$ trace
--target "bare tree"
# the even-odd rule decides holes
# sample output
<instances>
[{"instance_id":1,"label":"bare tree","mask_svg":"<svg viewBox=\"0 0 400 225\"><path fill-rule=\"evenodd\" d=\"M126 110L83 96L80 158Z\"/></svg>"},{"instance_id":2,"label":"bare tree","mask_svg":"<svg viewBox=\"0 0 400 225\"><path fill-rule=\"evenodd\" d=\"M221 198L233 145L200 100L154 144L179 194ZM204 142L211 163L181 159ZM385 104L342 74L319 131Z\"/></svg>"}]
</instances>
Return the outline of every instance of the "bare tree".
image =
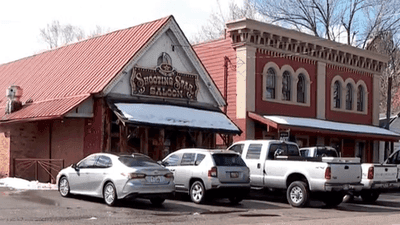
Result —
<instances>
[{"instance_id":1,"label":"bare tree","mask_svg":"<svg viewBox=\"0 0 400 225\"><path fill-rule=\"evenodd\" d=\"M65 25L61 25L59 21L55 20L51 24L47 24L47 28L40 29L40 35L44 42L47 43L50 49L53 49L72 42L82 40L85 36L84 31L80 28L69 24Z\"/></svg>"},{"instance_id":2,"label":"bare tree","mask_svg":"<svg viewBox=\"0 0 400 225\"><path fill-rule=\"evenodd\" d=\"M44 42L48 44L49 48L52 49L74 42L89 38L95 37L110 31L110 28L104 28L98 25L97 24L96 29L91 32L90 35L86 35L83 29L79 27L70 24L62 25L59 21L55 20L51 24L47 24L47 28L40 29L40 35Z\"/></svg>"},{"instance_id":3,"label":"bare tree","mask_svg":"<svg viewBox=\"0 0 400 225\"><path fill-rule=\"evenodd\" d=\"M393 34L390 32L383 32L374 36L376 36L372 41L367 44L367 49L372 50L385 55L389 55L389 61L387 66L384 70L381 77L380 100L380 112L382 113L387 111L387 94L389 87L391 90L391 103L393 112L398 112L400 109L400 97L399 93L400 77L400 44L399 40L394 38ZM392 85L390 88L388 81L390 77L392 80Z\"/></svg>"},{"instance_id":4,"label":"bare tree","mask_svg":"<svg viewBox=\"0 0 400 225\"><path fill-rule=\"evenodd\" d=\"M294 28L301 31L311 33L316 36L335 41L342 35L345 35L347 44L365 48L368 41L379 31L389 31L398 30L400 25L400 16L397 11L400 5L400 1L396 0L276 0L272 1L268 0L252 0L251 2L260 14L270 19L274 22L279 22L285 27Z\"/></svg>"},{"instance_id":5,"label":"bare tree","mask_svg":"<svg viewBox=\"0 0 400 225\"><path fill-rule=\"evenodd\" d=\"M190 43L197 43L215 39L222 37L225 33L225 26L226 22L243 18L249 18L254 19L263 20L263 18L258 16L257 11L253 4L252 4L250 0L243 0L243 6L240 6L231 0L229 4L229 10L227 14L223 14L221 7L218 0L217 1L219 8L218 12L213 12L205 25L202 26L199 32L192 37L191 37Z\"/></svg>"}]
</instances>

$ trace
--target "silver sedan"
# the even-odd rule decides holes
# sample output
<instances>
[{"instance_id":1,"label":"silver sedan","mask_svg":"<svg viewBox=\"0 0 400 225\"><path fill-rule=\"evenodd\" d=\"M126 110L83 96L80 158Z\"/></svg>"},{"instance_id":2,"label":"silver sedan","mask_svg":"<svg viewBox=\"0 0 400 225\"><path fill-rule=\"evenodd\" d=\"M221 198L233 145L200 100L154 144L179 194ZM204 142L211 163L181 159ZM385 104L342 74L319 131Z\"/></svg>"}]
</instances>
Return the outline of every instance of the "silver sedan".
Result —
<instances>
[{"instance_id":1,"label":"silver sedan","mask_svg":"<svg viewBox=\"0 0 400 225\"><path fill-rule=\"evenodd\" d=\"M163 203L167 197L173 195L175 191L174 178L173 174L167 169L161 166L149 157L145 155L136 153L130 154L97 153L88 156L79 162L61 170L57 176L57 185L61 196L66 197L72 194L86 195L103 198L106 204L113 206L119 199L128 198L148 198L154 204L159 205Z\"/></svg>"}]
</instances>

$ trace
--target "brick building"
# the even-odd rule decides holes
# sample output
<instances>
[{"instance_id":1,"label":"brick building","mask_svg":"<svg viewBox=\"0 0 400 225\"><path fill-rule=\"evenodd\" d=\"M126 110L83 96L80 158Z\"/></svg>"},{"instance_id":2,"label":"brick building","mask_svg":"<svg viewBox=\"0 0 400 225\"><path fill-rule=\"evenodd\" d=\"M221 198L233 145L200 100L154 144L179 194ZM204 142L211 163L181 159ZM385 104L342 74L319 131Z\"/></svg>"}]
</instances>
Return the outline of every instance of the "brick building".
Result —
<instances>
[{"instance_id":1,"label":"brick building","mask_svg":"<svg viewBox=\"0 0 400 225\"><path fill-rule=\"evenodd\" d=\"M379 162L379 140L396 141L400 138L398 134L379 127L379 93L381 73L387 62L388 57L373 52L334 42L299 32L248 19L227 23L226 37L194 46L195 50L227 101L224 111L243 131L243 135L234 137L234 140L255 139L274 139L285 138L297 142L300 146L331 145L338 149L343 156L358 156L365 162Z\"/></svg>"},{"instance_id":2,"label":"brick building","mask_svg":"<svg viewBox=\"0 0 400 225\"><path fill-rule=\"evenodd\" d=\"M215 147L216 136L221 137L229 144L233 135L240 134L240 129L220 110L225 104L224 99L197 56L173 17L169 16L161 19L58 48L12 62L0 65L0 90L7 91L7 96L0 97L0 132L0 174L47 181L52 179L62 167L76 162L89 154L97 152L138 152L146 154L156 160L162 159L166 154L179 148L196 146L211 148Z\"/></svg>"}]
</instances>

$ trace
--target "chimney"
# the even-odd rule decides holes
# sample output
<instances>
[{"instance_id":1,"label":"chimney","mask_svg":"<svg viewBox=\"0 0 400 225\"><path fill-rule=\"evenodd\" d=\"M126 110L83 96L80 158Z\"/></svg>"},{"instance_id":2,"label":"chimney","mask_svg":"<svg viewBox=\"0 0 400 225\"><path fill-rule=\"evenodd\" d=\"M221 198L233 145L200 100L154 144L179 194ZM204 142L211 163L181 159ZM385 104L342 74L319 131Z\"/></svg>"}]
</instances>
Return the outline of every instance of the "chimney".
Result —
<instances>
[{"instance_id":1,"label":"chimney","mask_svg":"<svg viewBox=\"0 0 400 225\"><path fill-rule=\"evenodd\" d=\"M9 114L18 110L22 108L22 102L20 101L23 91L20 87L15 85L11 85L11 86L7 88L6 93L7 100L6 104L5 113L8 114Z\"/></svg>"}]
</instances>

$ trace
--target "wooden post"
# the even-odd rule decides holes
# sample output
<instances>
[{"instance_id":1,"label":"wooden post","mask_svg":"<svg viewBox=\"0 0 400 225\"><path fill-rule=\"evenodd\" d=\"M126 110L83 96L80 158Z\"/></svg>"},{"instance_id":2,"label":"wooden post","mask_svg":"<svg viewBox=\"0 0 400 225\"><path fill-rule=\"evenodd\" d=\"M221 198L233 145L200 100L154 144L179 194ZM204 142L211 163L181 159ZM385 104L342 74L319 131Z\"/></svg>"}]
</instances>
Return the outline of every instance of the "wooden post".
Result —
<instances>
[{"instance_id":1,"label":"wooden post","mask_svg":"<svg viewBox=\"0 0 400 225\"><path fill-rule=\"evenodd\" d=\"M149 127L148 129L147 127L143 129L144 131L142 135L141 142L141 152L146 155L148 155L148 145L149 147L148 139Z\"/></svg>"}]
</instances>

